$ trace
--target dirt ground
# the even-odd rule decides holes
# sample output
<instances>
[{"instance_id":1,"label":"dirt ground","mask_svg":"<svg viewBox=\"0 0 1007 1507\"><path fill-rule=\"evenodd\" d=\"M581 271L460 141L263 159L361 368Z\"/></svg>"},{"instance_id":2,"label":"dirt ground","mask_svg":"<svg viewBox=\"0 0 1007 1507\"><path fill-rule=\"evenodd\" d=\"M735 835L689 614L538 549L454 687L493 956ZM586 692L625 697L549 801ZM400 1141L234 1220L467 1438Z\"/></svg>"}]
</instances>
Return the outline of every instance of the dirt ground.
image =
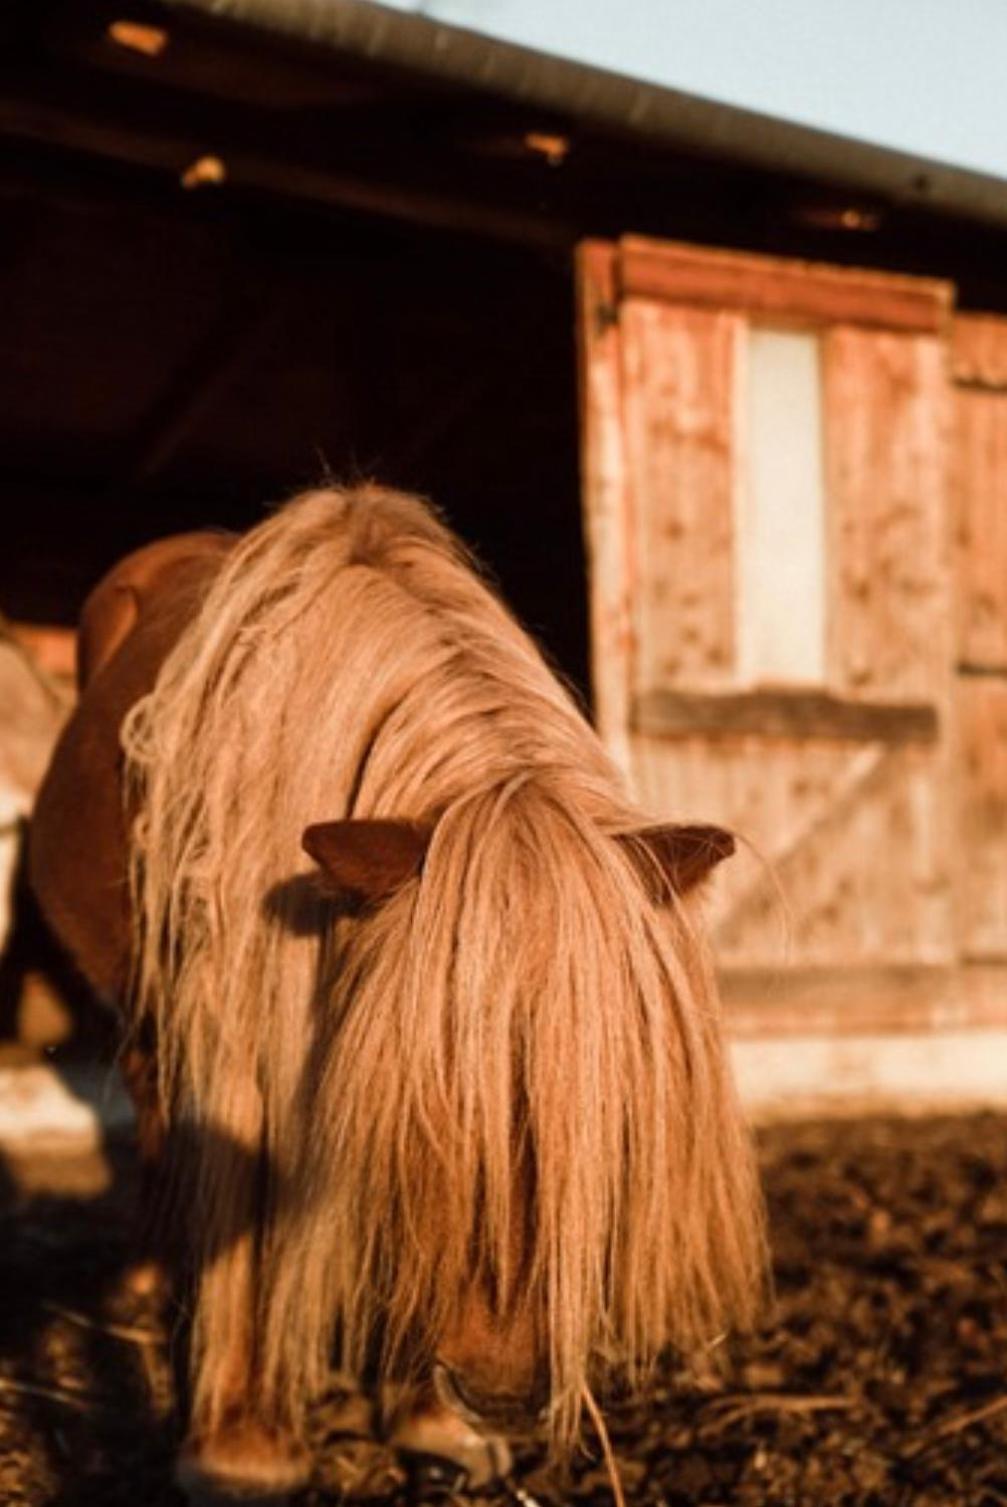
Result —
<instances>
[{"instance_id":1,"label":"dirt ground","mask_svg":"<svg viewBox=\"0 0 1007 1507\"><path fill-rule=\"evenodd\" d=\"M881 1120L777 1126L760 1137L770 1207L777 1291L771 1322L755 1337L733 1346L726 1373L682 1385L670 1370L646 1399L615 1409L609 1419L626 1500L644 1507L988 1507L1007 1504L1007 1119L987 1116L907 1122ZM128 1154L118 1154L110 1186L104 1160L6 1166L0 1177L0 1499L4 1507L181 1507L170 1478L174 1431L168 1350L142 1312L126 1308L115 1287L129 1250L132 1173ZM355 1494L405 1503L419 1494L384 1447L339 1430L336 1395L319 1405L314 1422L317 1476L298 1507L321 1507ZM520 1447L514 1480L494 1495L492 1507L553 1507L566 1502L608 1504L613 1493L597 1452L578 1461L566 1482L548 1475L535 1444Z\"/></svg>"}]
</instances>

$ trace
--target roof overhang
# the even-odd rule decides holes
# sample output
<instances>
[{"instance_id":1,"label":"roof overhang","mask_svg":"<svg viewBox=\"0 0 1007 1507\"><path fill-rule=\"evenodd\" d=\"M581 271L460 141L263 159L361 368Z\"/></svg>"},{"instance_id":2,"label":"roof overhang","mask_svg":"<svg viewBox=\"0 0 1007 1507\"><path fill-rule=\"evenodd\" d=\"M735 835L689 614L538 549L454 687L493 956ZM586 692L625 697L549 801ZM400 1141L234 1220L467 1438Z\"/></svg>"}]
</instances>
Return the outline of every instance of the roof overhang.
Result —
<instances>
[{"instance_id":1,"label":"roof overhang","mask_svg":"<svg viewBox=\"0 0 1007 1507\"><path fill-rule=\"evenodd\" d=\"M763 115L528 49L412 13L401 12L367 0L163 0L170 8L200 14L226 24L248 27L318 49L383 64L450 85L479 90L517 103L554 111L634 137L748 167L826 182L885 199L888 203L1007 226L1007 183L998 178Z\"/></svg>"}]
</instances>

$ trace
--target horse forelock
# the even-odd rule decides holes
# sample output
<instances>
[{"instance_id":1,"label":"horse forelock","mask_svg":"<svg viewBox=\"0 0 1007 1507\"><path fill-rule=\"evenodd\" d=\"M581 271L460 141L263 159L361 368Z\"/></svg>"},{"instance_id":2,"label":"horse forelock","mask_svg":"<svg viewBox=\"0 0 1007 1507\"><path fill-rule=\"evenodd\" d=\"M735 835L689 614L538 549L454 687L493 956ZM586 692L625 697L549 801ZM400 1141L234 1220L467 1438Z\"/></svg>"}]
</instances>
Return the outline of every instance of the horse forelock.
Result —
<instances>
[{"instance_id":1,"label":"horse forelock","mask_svg":"<svg viewBox=\"0 0 1007 1507\"><path fill-rule=\"evenodd\" d=\"M263 1395L294 1414L324 1375L334 1338L349 1364L360 1366L378 1342L385 1367L409 1371L428 1361L466 1294L480 1290L503 1324L524 1312L543 1336L557 1437L571 1437L594 1359L644 1366L667 1341L691 1347L754 1307L762 1237L749 1151L723 1060L716 996L702 940L681 907L655 908L613 835L640 823L597 739L532 644L477 577L459 544L418 501L368 489L309 493L248 534L224 564L201 612L123 732L138 821L133 842L137 1001L156 1015L166 1105L202 1138L194 1216L207 1301L200 1305L196 1342L208 1348L230 1323L224 1231L245 1180L267 1173L260 1252ZM313 822L354 816L402 817L434 825L422 873L372 914L342 917L306 884L300 833Z\"/></svg>"}]
</instances>

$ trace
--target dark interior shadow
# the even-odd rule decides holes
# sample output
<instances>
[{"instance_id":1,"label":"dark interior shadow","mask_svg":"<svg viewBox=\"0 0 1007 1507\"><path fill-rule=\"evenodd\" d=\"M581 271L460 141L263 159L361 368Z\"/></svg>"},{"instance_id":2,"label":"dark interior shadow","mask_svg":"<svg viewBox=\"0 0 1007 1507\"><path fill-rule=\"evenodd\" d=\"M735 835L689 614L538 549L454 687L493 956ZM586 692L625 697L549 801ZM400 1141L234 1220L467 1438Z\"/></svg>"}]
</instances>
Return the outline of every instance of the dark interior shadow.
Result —
<instances>
[{"instance_id":1,"label":"dark interior shadow","mask_svg":"<svg viewBox=\"0 0 1007 1507\"><path fill-rule=\"evenodd\" d=\"M37 981L55 1000L68 1017L66 1034L59 1044L61 1059L86 1056L111 1057L118 1029L112 1012L101 1005L73 962L50 931L27 879L27 842L22 839L11 891L11 922L6 944L0 954L0 1041L18 1041L21 1031L21 1016L33 983Z\"/></svg>"},{"instance_id":2,"label":"dark interior shadow","mask_svg":"<svg viewBox=\"0 0 1007 1507\"><path fill-rule=\"evenodd\" d=\"M6 1039L14 1066L41 1060L41 1051L16 1046L27 989L39 979L68 1017L63 1042L44 1054L67 1092L93 1110L96 1143L65 1135L36 1142L18 1137L0 1152L0 1378L0 1500L22 1499L36 1507L178 1507L184 1500L172 1480L185 1406L186 1316L198 1270L188 1233L195 1166L210 1161L222 1187L250 1178L258 1190L269 1174L275 1190L275 1171L225 1132L180 1124L173 1128L164 1164L154 1169L141 1159L115 1065L120 1036L115 1017L101 1006L49 930L25 881L23 866L16 883L12 932L0 965L0 1039ZM212 1239L202 1241L199 1260L209 1262L242 1236L256 1216L254 1212L214 1223ZM152 1273L157 1262L171 1279L143 1290L135 1282L140 1268Z\"/></svg>"},{"instance_id":3,"label":"dark interior shadow","mask_svg":"<svg viewBox=\"0 0 1007 1507\"><path fill-rule=\"evenodd\" d=\"M172 1473L185 1419L187 1320L199 1262L210 1263L245 1234L258 1213L217 1217L210 1233L203 1231L197 1260L188 1236L195 1199L195 1168L212 1162L215 1184L225 1188L248 1179L296 1221L305 1190L284 1185L278 1171L225 1131L179 1123L171 1129L164 1165L152 1168L143 1158L132 1126L102 1111L100 1084L113 1079L120 1041L116 1020L95 998L45 923L21 872L17 889L14 931L0 967L0 1033L15 1039L28 981L41 977L64 1005L70 1021L64 1042L46 1054L66 1091L95 1109L99 1143L85 1152L39 1148L0 1153L0 1374L17 1378L18 1389L0 1397L0 1502L5 1501L4 1449L34 1456L37 1486L11 1480L32 1507L180 1507L184 1501ZM300 935L317 934L336 907L308 873L280 883L263 899L263 917ZM170 1286L139 1291L132 1279L138 1267L157 1262L171 1274ZM75 1157L89 1165L74 1172Z\"/></svg>"},{"instance_id":4,"label":"dark interior shadow","mask_svg":"<svg viewBox=\"0 0 1007 1507\"><path fill-rule=\"evenodd\" d=\"M0 1373L13 1382L1 1398L0 1456L28 1458L34 1482L16 1481L26 1500L43 1507L120 1507L141 1501L147 1507L178 1507L183 1500L173 1482L174 1457L184 1426L188 1295L198 1274L187 1237L180 1194L185 1178L160 1205L153 1223L140 1205L145 1179L132 1139L119 1133L92 1152L19 1151L0 1154ZM174 1136L173 1158L186 1165L196 1156L213 1158L223 1178L264 1175L260 1160L226 1136L182 1128ZM244 1232L244 1224L220 1225L201 1256L208 1261ZM154 1258L171 1274L170 1285L137 1289L133 1279ZM104 1188L93 1187L95 1161L107 1167ZM0 1500L6 1500L4 1466L0 1462Z\"/></svg>"},{"instance_id":5,"label":"dark interior shadow","mask_svg":"<svg viewBox=\"0 0 1007 1507\"><path fill-rule=\"evenodd\" d=\"M5 1456L19 1463L28 1479L10 1481L34 1507L110 1507L125 1500L120 1485L128 1475L134 1500L175 1507L177 1501L171 1483L174 1422L163 1401L172 1391L164 1376L169 1352L158 1343L155 1318L138 1303L124 1303L119 1290L130 1261L132 1224L128 1201L133 1172L127 1150L121 1147L108 1157L113 1177L103 1192L70 1191L73 1173L65 1153L60 1167L45 1168L62 1191L31 1185L41 1169L34 1154L5 1158L0 1243L0 1361L15 1385L4 1399Z\"/></svg>"}]
</instances>

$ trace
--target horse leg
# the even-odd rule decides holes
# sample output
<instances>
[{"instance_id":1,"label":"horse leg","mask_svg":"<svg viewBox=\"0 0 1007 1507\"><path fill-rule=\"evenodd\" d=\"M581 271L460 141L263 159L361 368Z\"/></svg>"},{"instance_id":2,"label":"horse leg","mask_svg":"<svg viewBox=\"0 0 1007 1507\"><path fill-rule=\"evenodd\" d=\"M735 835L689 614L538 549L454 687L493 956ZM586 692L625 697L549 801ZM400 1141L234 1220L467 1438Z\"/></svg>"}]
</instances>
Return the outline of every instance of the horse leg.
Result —
<instances>
[{"instance_id":1,"label":"horse leg","mask_svg":"<svg viewBox=\"0 0 1007 1507\"><path fill-rule=\"evenodd\" d=\"M165 1124L158 1091L156 1058L153 1047L147 1042L139 1041L129 1045L120 1058L120 1072L134 1106L137 1131L137 1150L140 1173L138 1228L136 1239L137 1255L125 1272L121 1288L125 1297L142 1305L149 1301L167 1298L171 1287L170 1264L163 1246Z\"/></svg>"},{"instance_id":2,"label":"horse leg","mask_svg":"<svg viewBox=\"0 0 1007 1507\"><path fill-rule=\"evenodd\" d=\"M220 1347L211 1333L207 1347L195 1360L193 1379L194 1404L188 1433L177 1463L176 1479L195 1507L205 1507L238 1499L261 1504L284 1503L291 1492L305 1485L310 1470L307 1452L282 1419L268 1417L256 1400L256 1354L254 1316L255 1267L255 1234L248 1230L201 1281L198 1308L218 1302L228 1315L227 1341Z\"/></svg>"},{"instance_id":3,"label":"horse leg","mask_svg":"<svg viewBox=\"0 0 1007 1507\"><path fill-rule=\"evenodd\" d=\"M199 1307L223 1299L222 1285L228 1286L226 1305L231 1324L223 1352L209 1346L194 1366L193 1389L195 1399L188 1433L176 1465L176 1479L194 1507L211 1507L238 1500L256 1503L256 1507L285 1503L290 1493L304 1485L310 1472L307 1452L282 1420L267 1418L255 1400L256 1356L254 1319L255 1259L255 1232L243 1233L219 1263L220 1271L207 1273L200 1285Z\"/></svg>"},{"instance_id":4,"label":"horse leg","mask_svg":"<svg viewBox=\"0 0 1007 1507\"><path fill-rule=\"evenodd\" d=\"M288 1494L304 1485L309 1475L309 1457L279 1402L263 1398L259 1378L256 1309L259 1280L260 1149L264 1124L259 1096L247 1091L241 1097L240 1117L229 1115L227 1143L202 1147L206 1168L215 1160L214 1180L198 1192L192 1216L204 1225L193 1318L190 1364L192 1401L189 1429L177 1463L176 1478L192 1502L201 1506L240 1499L258 1504L286 1502Z\"/></svg>"}]
</instances>

